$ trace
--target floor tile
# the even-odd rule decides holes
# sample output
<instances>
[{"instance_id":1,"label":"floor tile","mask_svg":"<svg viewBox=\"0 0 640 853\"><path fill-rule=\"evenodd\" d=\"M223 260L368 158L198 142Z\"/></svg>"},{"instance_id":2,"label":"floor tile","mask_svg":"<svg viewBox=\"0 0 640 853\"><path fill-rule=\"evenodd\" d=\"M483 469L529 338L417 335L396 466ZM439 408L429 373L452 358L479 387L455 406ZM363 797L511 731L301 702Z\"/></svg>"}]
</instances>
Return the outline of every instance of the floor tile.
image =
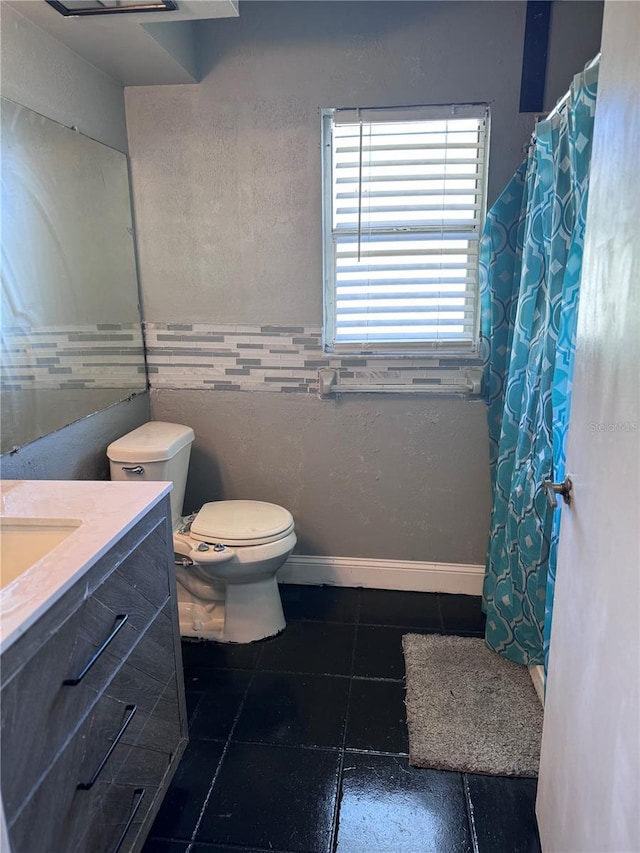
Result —
<instances>
[{"instance_id":1,"label":"floor tile","mask_svg":"<svg viewBox=\"0 0 640 853\"><path fill-rule=\"evenodd\" d=\"M204 693L194 690L186 690L186 697L187 717L190 725L198 704Z\"/></svg>"},{"instance_id":2,"label":"floor tile","mask_svg":"<svg viewBox=\"0 0 640 853\"><path fill-rule=\"evenodd\" d=\"M353 623L357 621L359 594L359 589L331 586L318 586L283 584L279 587L286 620L315 620L331 622L342 622Z\"/></svg>"},{"instance_id":3,"label":"floor tile","mask_svg":"<svg viewBox=\"0 0 640 853\"><path fill-rule=\"evenodd\" d=\"M247 689L251 680L253 673L236 670L217 670L211 672L207 681L207 692L202 695L190 723L189 734L190 739L226 739L230 732Z\"/></svg>"},{"instance_id":4,"label":"floor tile","mask_svg":"<svg viewBox=\"0 0 640 853\"><path fill-rule=\"evenodd\" d=\"M470 853L472 847L460 774L410 768L407 758L351 754L345 756L343 771L337 842L337 853L444 853ZM501 853L512 853L506 846Z\"/></svg>"},{"instance_id":5,"label":"floor tile","mask_svg":"<svg viewBox=\"0 0 640 853\"><path fill-rule=\"evenodd\" d=\"M254 668L260 652L260 643L237 644L233 643L220 643L213 641L196 641L182 640L182 647L183 662L185 670L194 667L230 668L249 669Z\"/></svg>"},{"instance_id":6,"label":"floor tile","mask_svg":"<svg viewBox=\"0 0 640 853\"><path fill-rule=\"evenodd\" d=\"M248 683L253 673L251 671L235 670L213 669L205 667L193 667L185 670L184 676L186 695L193 694L204 695L218 692L223 684L233 682L233 675L237 675L237 683ZM198 710L196 706L194 713Z\"/></svg>"},{"instance_id":7,"label":"floor tile","mask_svg":"<svg viewBox=\"0 0 640 853\"><path fill-rule=\"evenodd\" d=\"M347 675L351 673L351 662L355 633L355 625L331 623L292 621L287 626L284 632L277 637L264 641L258 667L263 669L294 672Z\"/></svg>"},{"instance_id":8,"label":"floor tile","mask_svg":"<svg viewBox=\"0 0 640 853\"><path fill-rule=\"evenodd\" d=\"M142 849L142 853L186 853L188 846L188 842L171 841L162 839L148 838Z\"/></svg>"},{"instance_id":9,"label":"floor tile","mask_svg":"<svg viewBox=\"0 0 640 853\"><path fill-rule=\"evenodd\" d=\"M382 626L365 626L361 625L357 627L353 675L372 678L386 678L402 680L405 676L405 664L402 643L402 636L418 629L412 629Z\"/></svg>"},{"instance_id":10,"label":"floor tile","mask_svg":"<svg viewBox=\"0 0 640 853\"><path fill-rule=\"evenodd\" d=\"M183 654L191 739L142 853L300 853L327 853L337 830L337 853L465 853L473 848L478 853L540 853L534 810L536 780L476 776L456 774L412 768L408 765L402 634L445 631L449 633L482 634L484 626L479 597L284 584L280 589L289 625L279 637L244 645L183 641ZM338 829L333 827L343 735L346 742ZM188 845L210 790L211 794L195 844ZM213 779L225 747L227 751L212 791ZM468 815L473 814L474 828L469 825Z\"/></svg>"},{"instance_id":11,"label":"floor tile","mask_svg":"<svg viewBox=\"0 0 640 853\"><path fill-rule=\"evenodd\" d=\"M248 692L245 704L233 735L234 740L276 744L338 748L342 746L349 688L349 679L320 675L296 675L272 673L257 673Z\"/></svg>"},{"instance_id":12,"label":"floor tile","mask_svg":"<svg viewBox=\"0 0 640 853\"><path fill-rule=\"evenodd\" d=\"M391 590L361 589L359 623L364 624L370 624L421 628L426 630L441 631L441 624L437 593L422 593Z\"/></svg>"},{"instance_id":13,"label":"floor tile","mask_svg":"<svg viewBox=\"0 0 640 853\"><path fill-rule=\"evenodd\" d=\"M194 830L222 754L224 743L209 741L191 741L187 747L150 832L150 837L190 840Z\"/></svg>"},{"instance_id":14,"label":"floor tile","mask_svg":"<svg viewBox=\"0 0 640 853\"><path fill-rule=\"evenodd\" d=\"M471 775L466 775L465 780L470 802L477 839L478 853L540 853L540 846L535 815L535 802L537 786L537 780L524 778L512 778Z\"/></svg>"},{"instance_id":15,"label":"floor tile","mask_svg":"<svg viewBox=\"0 0 640 853\"><path fill-rule=\"evenodd\" d=\"M221 767L220 773L204 814L196 840L277 850L296 850L308 853L329 853L333 814L337 792L339 753L334 752L252 744L231 743Z\"/></svg>"},{"instance_id":16,"label":"floor tile","mask_svg":"<svg viewBox=\"0 0 640 853\"><path fill-rule=\"evenodd\" d=\"M408 753L408 738L406 722L405 689L403 682L357 680L353 679L347 721L346 748L395 753Z\"/></svg>"},{"instance_id":17,"label":"floor tile","mask_svg":"<svg viewBox=\"0 0 640 853\"><path fill-rule=\"evenodd\" d=\"M445 633L452 633L461 632L468 633L472 632L484 635L486 618L481 609L481 596L476 596L449 594L439 594L443 625Z\"/></svg>"}]
</instances>

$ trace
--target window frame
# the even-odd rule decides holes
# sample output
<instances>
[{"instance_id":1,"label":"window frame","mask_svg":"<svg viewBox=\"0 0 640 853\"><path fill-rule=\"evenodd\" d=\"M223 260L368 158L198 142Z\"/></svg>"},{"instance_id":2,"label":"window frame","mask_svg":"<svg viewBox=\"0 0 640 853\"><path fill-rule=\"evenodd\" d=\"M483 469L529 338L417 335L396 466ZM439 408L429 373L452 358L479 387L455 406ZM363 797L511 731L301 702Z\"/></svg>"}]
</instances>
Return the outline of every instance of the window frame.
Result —
<instances>
[{"instance_id":1,"label":"window frame","mask_svg":"<svg viewBox=\"0 0 640 853\"><path fill-rule=\"evenodd\" d=\"M466 340L445 339L426 341L391 342L378 340L351 342L336 341L336 259L333 223L333 137L334 117L339 113L353 114L354 122L361 113L375 114L375 121L414 121L422 119L442 120L462 112L476 118L484 118L485 128L481 182L481 198L477 228L478 247L486 216L491 116L489 103L483 103L380 108L321 108L321 148L323 275L323 351L330 354L375 357L429 356L477 359L479 348L480 311L479 286L479 262L476 270L473 333L471 338Z\"/></svg>"}]
</instances>

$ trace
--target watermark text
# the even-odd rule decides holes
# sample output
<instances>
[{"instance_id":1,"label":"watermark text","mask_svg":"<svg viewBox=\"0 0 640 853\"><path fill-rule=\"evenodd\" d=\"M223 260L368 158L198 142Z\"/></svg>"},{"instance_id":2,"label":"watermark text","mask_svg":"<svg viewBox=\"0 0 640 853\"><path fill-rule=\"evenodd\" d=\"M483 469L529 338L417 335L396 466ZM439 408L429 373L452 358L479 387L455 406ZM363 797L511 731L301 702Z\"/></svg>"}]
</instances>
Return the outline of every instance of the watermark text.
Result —
<instances>
[{"instance_id":1,"label":"watermark text","mask_svg":"<svg viewBox=\"0 0 640 853\"><path fill-rule=\"evenodd\" d=\"M589 431L594 432L619 433L634 433L638 431L638 422L628 422L618 421L616 422L589 422Z\"/></svg>"}]
</instances>

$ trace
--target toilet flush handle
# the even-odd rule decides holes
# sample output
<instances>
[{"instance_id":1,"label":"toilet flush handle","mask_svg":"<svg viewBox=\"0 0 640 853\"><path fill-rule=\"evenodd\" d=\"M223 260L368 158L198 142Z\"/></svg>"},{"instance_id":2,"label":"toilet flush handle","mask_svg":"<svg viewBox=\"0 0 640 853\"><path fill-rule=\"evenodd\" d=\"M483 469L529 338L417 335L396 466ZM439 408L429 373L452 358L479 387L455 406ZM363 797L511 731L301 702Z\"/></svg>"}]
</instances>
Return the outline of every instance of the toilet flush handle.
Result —
<instances>
[{"instance_id":1,"label":"toilet flush handle","mask_svg":"<svg viewBox=\"0 0 640 853\"><path fill-rule=\"evenodd\" d=\"M144 474L144 467L140 465L134 466L122 466L122 471L129 474L140 475Z\"/></svg>"}]
</instances>

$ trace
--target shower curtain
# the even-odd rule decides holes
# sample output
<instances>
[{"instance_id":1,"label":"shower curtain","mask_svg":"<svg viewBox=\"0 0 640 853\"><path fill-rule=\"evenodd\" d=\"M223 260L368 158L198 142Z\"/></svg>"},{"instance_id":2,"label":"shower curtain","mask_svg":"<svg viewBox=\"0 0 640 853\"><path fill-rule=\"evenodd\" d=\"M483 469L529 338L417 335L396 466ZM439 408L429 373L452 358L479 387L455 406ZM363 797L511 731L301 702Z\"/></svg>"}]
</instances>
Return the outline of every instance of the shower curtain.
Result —
<instances>
[{"instance_id":1,"label":"shower curtain","mask_svg":"<svg viewBox=\"0 0 640 853\"><path fill-rule=\"evenodd\" d=\"M596 61L574 79L563 105L536 126L526 158L488 214L480 246L481 337L485 362L483 390L488 407L493 503L482 605L487 613L486 643L497 652L518 663L531 665L545 662L551 622L560 511L550 509L542 484L544 480L563 480L565 443L570 406L573 362L598 67Z\"/></svg>"}]
</instances>

